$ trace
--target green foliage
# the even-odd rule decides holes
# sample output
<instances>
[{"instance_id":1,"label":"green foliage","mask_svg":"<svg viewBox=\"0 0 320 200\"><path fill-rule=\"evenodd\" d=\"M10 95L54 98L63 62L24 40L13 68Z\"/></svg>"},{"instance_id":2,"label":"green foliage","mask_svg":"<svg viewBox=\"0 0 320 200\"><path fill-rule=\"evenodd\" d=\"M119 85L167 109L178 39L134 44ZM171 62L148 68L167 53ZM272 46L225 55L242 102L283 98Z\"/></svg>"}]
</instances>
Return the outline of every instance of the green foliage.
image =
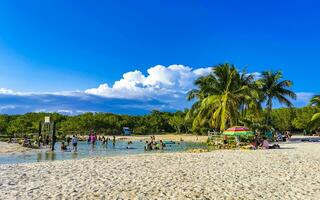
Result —
<instances>
[{"instance_id":1,"label":"green foliage","mask_svg":"<svg viewBox=\"0 0 320 200\"><path fill-rule=\"evenodd\" d=\"M62 138L67 134L80 134L82 135L87 134L92 130L99 134L117 135L122 134L123 127L130 127L134 132L134 134L149 134L172 133L178 130L181 132L186 132L190 129L187 128L187 120L184 120L185 113L181 112L177 112L176 114L154 110L148 115L141 116L119 115L108 113L86 113L75 116L66 116L56 113L27 113L23 115L15 115L11 116L5 115L0 115L0 133L2 137L8 134L12 136L21 137L26 134L37 133L39 129L39 122L44 120L44 116L50 116L53 121L57 122L57 136Z\"/></svg>"},{"instance_id":2,"label":"green foliage","mask_svg":"<svg viewBox=\"0 0 320 200\"><path fill-rule=\"evenodd\" d=\"M240 115L240 107L242 107L242 114L244 114L245 108L257 108L255 99L253 98L255 94L254 92L253 81L254 77L244 72L240 74L234 65L226 63L213 67L210 75L198 78L195 82L199 89L190 91L188 95L188 100L197 99L197 101L189 112L194 118L193 127L197 128L207 124L212 128L223 131L229 126L237 125Z\"/></svg>"},{"instance_id":3,"label":"green foliage","mask_svg":"<svg viewBox=\"0 0 320 200\"><path fill-rule=\"evenodd\" d=\"M279 109L273 109L271 112L271 124L279 130L281 131L292 130L293 126L292 124L292 120L296 118L295 117L296 113L294 109L288 108L290 109L285 108L281 108Z\"/></svg>"},{"instance_id":4,"label":"green foliage","mask_svg":"<svg viewBox=\"0 0 320 200\"><path fill-rule=\"evenodd\" d=\"M174 128L177 133L181 133L183 129L186 133L187 129L186 131L186 126L187 120L185 118L185 114L183 112L179 111L177 112L173 115L173 116L169 118L169 124Z\"/></svg>"},{"instance_id":5,"label":"green foliage","mask_svg":"<svg viewBox=\"0 0 320 200\"><path fill-rule=\"evenodd\" d=\"M294 112L283 110L272 111L273 104L273 100L277 100L288 107L292 107L292 104L288 98L296 99L296 94L289 90L293 83L288 80L282 80L282 74L280 71L274 72L262 72L262 77L258 80L251 74L246 73L246 71L239 72L234 65L226 63L213 67L211 74L197 79L195 83L198 88L190 91L188 95L189 100L197 99L188 113L186 118L193 118L193 130L199 131L204 127L214 128L219 131L224 131L226 128L237 125L243 125L250 120L249 124L259 130L263 130L272 129L271 125L276 127L281 130L292 129L292 124L290 120L294 117ZM266 102L266 110L262 111L262 103ZM260 120L263 115L267 120Z\"/></svg>"},{"instance_id":6,"label":"green foliage","mask_svg":"<svg viewBox=\"0 0 320 200\"><path fill-rule=\"evenodd\" d=\"M319 108L317 112L317 113L314 114L311 119L310 123L310 127L316 129L320 127L320 110L319 112L320 108L320 95L315 95L311 100L310 102L311 106L316 106L314 107Z\"/></svg>"},{"instance_id":7,"label":"green foliage","mask_svg":"<svg viewBox=\"0 0 320 200\"><path fill-rule=\"evenodd\" d=\"M310 122L312 117L315 113L319 112L320 109L315 107L304 107L302 108L297 108L296 111L296 117L294 118L292 123L295 128L298 129L302 130L306 129L310 129Z\"/></svg>"}]
</instances>

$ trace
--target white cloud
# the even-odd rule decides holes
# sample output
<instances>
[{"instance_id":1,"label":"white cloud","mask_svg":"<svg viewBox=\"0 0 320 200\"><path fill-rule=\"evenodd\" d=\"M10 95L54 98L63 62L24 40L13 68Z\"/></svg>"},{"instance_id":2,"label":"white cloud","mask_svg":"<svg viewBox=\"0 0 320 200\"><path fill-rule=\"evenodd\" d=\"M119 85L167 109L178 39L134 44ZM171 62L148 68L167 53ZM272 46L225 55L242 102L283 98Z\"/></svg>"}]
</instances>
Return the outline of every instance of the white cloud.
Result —
<instances>
[{"instance_id":1,"label":"white cloud","mask_svg":"<svg viewBox=\"0 0 320 200\"><path fill-rule=\"evenodd\" d=\"M8 110L14 109L17 107L14 105L3 105L5 106L0 106L0 112Z\"/></svg>"},{"instance_id":2,"label":"white cloud","mask_svg":"<svg viewBox=\"0 0 320 200\"><path fill-rule=\"evenodd\" d=\"M199 68L194 70L190 67L182 65L171 65L167 67L161 65L157 65L152 67L147 70L148 75L145 75L141 72L137 70L130 72L124 73L123 78L117 81L111 86L105 83L100 85L96 88L92 88L84 91L86 92L84 93L98 95L106 97L125 98L129 99L144 98L159 98L165 96L170 99L171 98L177 98L186 94L190 90L194 88L194 84L195 79L201 76L209 74L212 68Z\"/></svg>"},{"instance_id":3,"label":"white cloud","mask_svg":"<svg viewBox=\"0 0 320 200\"><path fill-rule=\"evenodd\" d=\"M4 88L0 88L0 94L14 94L14 91L10 89Z\"/></svg>"},{"instance_id":4,"label":"white cloud","mask_svg":"<svg viewBox=\"0 0 320 200\"><path fill-rule=\"evenodd\" d=\"M259 72L254 72L252 73L251 73L254 77L255 80L257 80L261 78L262 78L262 74Z\"/></svg>"}]
</instances>

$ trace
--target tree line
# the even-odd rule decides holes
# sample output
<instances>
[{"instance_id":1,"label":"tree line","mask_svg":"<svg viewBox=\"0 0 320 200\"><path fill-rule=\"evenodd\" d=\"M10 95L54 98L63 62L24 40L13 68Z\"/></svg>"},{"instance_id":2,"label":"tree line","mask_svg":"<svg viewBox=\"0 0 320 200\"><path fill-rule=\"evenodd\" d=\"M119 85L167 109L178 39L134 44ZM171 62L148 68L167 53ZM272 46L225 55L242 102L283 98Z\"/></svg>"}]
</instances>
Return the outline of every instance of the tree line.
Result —
<instances>
[{"instance_id":1,"label":"tree line","mask_svg":"<svg viewBox=\"0 0 320 200\"><path fill-rule=\"evenodd\" d=\"M37 133L39 129L39 121L43 121L45 116L50 116L57 124L57 132L61 134L87 134L91 129L100 134L113 135L122 134L122 128L125 127L132 129L134 134L150 134L173 133L182 133L207 134L207 130L213 130L209 126L197 127L193 127L193 120L189 120L187 116L191 110L187 110L179 111L173 113L154 110L150 114L138 116L124 115L120 115L109 113L86 113L75 116L68 116L57 113L28 113L21 115L0 115L0 133L8 135L32 133ZM320 112L320 108L313 106L308 106L300 108L287 108L271 109L271 123L274 128L281 131L289 130L302 132L304 130L309 132L313 129L310 123L311 118L316 114ZM267 111L263 110L262 115L258 116L254 113L248 112L246 116L255 120L257 123L264 120Z\"/></svg>"}]
</instances>

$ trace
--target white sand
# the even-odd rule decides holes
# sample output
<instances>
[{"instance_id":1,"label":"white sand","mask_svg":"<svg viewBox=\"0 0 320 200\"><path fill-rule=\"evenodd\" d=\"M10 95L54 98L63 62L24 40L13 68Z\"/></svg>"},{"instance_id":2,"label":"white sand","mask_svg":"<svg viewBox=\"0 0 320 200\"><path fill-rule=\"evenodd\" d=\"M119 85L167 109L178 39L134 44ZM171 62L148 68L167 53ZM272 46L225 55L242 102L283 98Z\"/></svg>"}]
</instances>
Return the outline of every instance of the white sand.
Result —
<instances>
[{"instance_id":1,"label":"white sand","mask_svg":"<svg viewBox=\"0 0 320 200\"><path fill-rule=\"evenodd\" d=\"M28 164L16 164L0 165L0 199L320 199L320 143L283 144L286 149L275 150L237 151L218 151L206 153L181 153L137 155L83 159L79 160L58 161Z\"/></svg>"}]
</instances>

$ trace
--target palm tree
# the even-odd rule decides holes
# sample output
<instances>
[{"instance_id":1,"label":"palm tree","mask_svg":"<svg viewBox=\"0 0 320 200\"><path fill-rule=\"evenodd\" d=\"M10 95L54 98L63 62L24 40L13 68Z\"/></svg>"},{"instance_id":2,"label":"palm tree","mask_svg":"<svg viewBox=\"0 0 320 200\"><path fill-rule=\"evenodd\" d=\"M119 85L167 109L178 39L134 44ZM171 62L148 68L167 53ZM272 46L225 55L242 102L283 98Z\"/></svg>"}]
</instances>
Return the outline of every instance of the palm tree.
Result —
<instances>
[{"instance_id":1,"label":"palm tree","mask_svg":"<svg viewBox=\"0 0 320 200\"><path fill-rule=\"evenodd\" d=\"M320 112L316 113L315 113L312 118L310 123L312 127L313 126L320 125ZM316 106L320 108L320 95L316 95L310 100L310 104L314 106Z\"/></svg>"},{"instance_id":2,"label":"palm tree","mask_svg":"<svg viewBox=\"0 0 320 200\"><path fill-rule=\"evenodd\" d=\"M190 110L195 117L193 125L198 124L203 124L207 121L213 127L221 131L224 131L227 125L234 125L238 123L240 106L248 103L251 96L250 88L247 83L254 79L250 75L249 77L243 76L237 71L234 65L226 63L227 64L221 64L213 67L211 74L207 76L201 77L195 81L195 83L199 89L190 91L188 95L188 100L197 99L197 100Z\"/></svg>"},{"instance_id":3,"label":"palm tree","mask_svg":"<svg viewBox=\"0 0 320 200\"><path fill-rule=\"evenodd\" d=\"M240 111L241 109L241 118L244 119L245 119L246 115L246 111L249 109L257 113L259 113L261 109L261 103L259 102L260 94L255 80L254 82L255 77L253 74L249 74L244 70L243 70L240 76L239 85L248 87L248 90L249 94L243 96L241 102Z\"/></svg>"},{"instance_id":4,"label":"palm tree","mask_svg":"<svg viewBox=\"0 0 320 200\"><path fill-rule=\"evenodd\" d=\"M266 121L267 125L270 125L270 118L271 112L273 105L273 100L275 99L279 101L279 103L284 104L289 107L292 107L293 105L287 97L289 97L293 99L296 99L296 94L292 91L288 89L287 88L291 87L293 83L289 80L281 80L283 77L281 72L280 71L274 72L268 71L266 71L262 73L262 77L258 82L259 86L260 84L260 89L262 93L262 101L267 103L266 104L267 108Z\"/></svg>"}]
</instances>

